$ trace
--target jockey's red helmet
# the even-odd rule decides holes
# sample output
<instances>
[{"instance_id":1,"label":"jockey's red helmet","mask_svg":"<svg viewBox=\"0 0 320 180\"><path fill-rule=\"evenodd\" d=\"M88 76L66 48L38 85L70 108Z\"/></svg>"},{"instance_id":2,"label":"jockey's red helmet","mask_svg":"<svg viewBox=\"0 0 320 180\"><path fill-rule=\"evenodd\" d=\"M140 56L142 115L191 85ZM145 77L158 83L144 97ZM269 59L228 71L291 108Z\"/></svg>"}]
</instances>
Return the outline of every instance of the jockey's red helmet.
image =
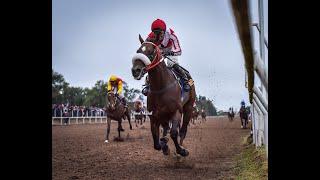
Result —
<instances>
[{"instance_id":1,"label":"jockey's red helmet","mask_svg":"<svg viewBox=\"0 0 320 180\"><path fill-rule=\"evenodd\" d=\"M160 29L164 31L166 30L166 25L164 21L160 19L156 19L152 24L151 26L151 30L154 31L156 29Z\"/></svg>"}]
</instances>

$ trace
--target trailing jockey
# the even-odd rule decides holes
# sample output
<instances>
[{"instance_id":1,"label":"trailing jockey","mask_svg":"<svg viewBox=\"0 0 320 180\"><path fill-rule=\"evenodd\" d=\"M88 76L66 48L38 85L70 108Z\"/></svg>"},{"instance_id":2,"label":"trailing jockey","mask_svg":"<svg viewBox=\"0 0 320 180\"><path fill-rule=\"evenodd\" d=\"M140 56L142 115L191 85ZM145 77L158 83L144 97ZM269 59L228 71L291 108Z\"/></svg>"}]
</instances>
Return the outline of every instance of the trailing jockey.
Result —
<instances>
[{"instance_id":1,"label":"trailing jockey","mask_svg":"<svg viewBox=\"0 0 320 180\"><path fill-rule=\"evenodd\" d=\"M120 78L114 75L111 75L108 82L107 88L107 92L113 91L121 101L127 109L127 106L128 108L127 102L124 96L123 95L122 90L123 92L123 80Z\"/></svg>"},{"instance_id":2,"label":"trailing jockey","mask_svg":"<svg viewBox=\"0 0 320 180\"><path fill-rule=\"evenodd\" d=\"M152 23L151 28L152 32L149 34L147 39L145 40L152 42L159 47L162 54L166 59L167 61L167 66L174 69L175 72L182 78L183 82L183 87L185 91L189 91L191 88L189 84L189 79L191 79L190 74L178 64L178 58L181 54L181 50L180 46L179 41L173 30L170 27L168 30L164 21L160 19L157 19ZM148 75L146 78L146 82L145 86L146 86L142 91L142 92L146 97L147 95L149 90ZM193 82L192 80L191 83Z\"/></svg>"}]
</instances>

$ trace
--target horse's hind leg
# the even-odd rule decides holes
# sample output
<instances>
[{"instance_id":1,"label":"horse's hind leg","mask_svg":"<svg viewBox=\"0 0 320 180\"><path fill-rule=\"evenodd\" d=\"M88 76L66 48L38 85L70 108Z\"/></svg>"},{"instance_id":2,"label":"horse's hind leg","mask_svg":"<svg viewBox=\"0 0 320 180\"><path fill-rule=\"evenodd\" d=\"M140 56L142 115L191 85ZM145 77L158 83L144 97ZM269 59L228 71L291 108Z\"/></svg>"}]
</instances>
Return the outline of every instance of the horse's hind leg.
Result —
<instances>
[{"instance_id":1,"label":"horse's hind leg","mask_svg":"<svg viewBox=\"0 0 320 180\"><path fill-rule=\"evenodd\" d=\"M177 111L174 116L172 120L172 127L170 132L170 136L172 139L174 143L176 148L176 152L182 156L188 156L189 154L189 152L185 149L179 145L178 140L178 132L180 121L179 119L181 119L181 113L178 111Z\"/></svg>"},{"instance_id":2,"label":"horse's hind leg","mask_svg":"<svg viewBox=\"0 0 320 180\"><path fill-rule=\"evenodd\" d=\"M179 131L180 141L180 145L183 145L183 140L185 139L187 131L188 126L186 125L188 125L191 118L192 106L188 107L185 107L183 111L184 112L183 117L183 121L182 126Z\"/></svg>"}]
</instances>

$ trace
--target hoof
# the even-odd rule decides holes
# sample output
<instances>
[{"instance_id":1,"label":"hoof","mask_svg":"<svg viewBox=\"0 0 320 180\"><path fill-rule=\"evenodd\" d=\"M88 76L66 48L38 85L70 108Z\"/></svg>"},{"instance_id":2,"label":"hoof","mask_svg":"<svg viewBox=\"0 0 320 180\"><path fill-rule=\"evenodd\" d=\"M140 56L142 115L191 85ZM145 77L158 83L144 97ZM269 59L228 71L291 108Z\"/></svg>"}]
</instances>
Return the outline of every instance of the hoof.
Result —
<instances>
[{"instance_id":1,"label":"hoof","mask_svg":"<svg viewBox=\"0 0 320 180\"><path fill-rule=\"evenodd\" d=\"M104 143L109 143L109 141L107 140L105 140Z\"/></svg>"},{"instance_id":2,"label":"hoof","mask_svg":"<svg viewBox=\"0 0 320 180\"><path fill-rule=\"evenodd\" d=\"M189 154L188 150L185 149L181 149L180 152L176 152L179 154L184 157L188 156Z\"/></svg>"},{"instance_id":3,"label":"hoof","mask_svg":"<svg viewBox=\"0 0 320 180\"><path fill-rule=\"evenodd\" d=\"M161 150L161 146L158 144L156 145L154 145L154 149L160 151Z\"/></svg>"},{"instance_id":4,"label":"hoof","mask_svg":"<svg viewBox=\"0 0 320 180\"><path fill-rule=\"evenodd\" d=\"M120 130L121 131L125 131L122 127Z\"/></svg>"},{"instance_id":5,"label":"hoof","mask_svg":"<svg viewBox=\"0 0 320 180\"><path fill-rule=\"evenodd\" d=\"M161 139L160 137L160 142L167 143L169 140L170 139L166 137L162 137Z\"/></svg>"},{"instance_id":6,"label":"hoof","mask_svg":"<svg viewBox=\"0 0 320 180\"><path fill-rule=\"evenodd\" d=\"M168 145L166 145L162 147L162 151L164 155L169 155L170 153L170 151Z\"/></svg>"},{"instance_id":7,"label":"hoof","mask_svg":"<svg viewBox=\"0 0 320 180\"><path fill-rule=\"evenodd\" d=\"M125 140L121 137L116 137L115 136L114 141L123 142Z\"/></svg>"}]
</instances>

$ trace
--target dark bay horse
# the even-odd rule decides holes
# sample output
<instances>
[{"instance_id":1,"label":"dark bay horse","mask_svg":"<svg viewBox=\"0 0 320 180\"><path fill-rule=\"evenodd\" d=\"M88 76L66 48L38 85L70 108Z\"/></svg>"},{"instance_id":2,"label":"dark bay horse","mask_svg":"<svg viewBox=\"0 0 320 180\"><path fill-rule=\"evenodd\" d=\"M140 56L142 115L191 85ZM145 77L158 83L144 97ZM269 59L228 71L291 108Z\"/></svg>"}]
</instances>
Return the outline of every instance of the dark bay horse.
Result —
<instances>
[{"instance_id":1,"label":"dark bay horse","mask_svg":"<svg viewBox=\"0 0 320 180\"><path fill-rule=\"evenodd\" d=\"M188 156L189 152L182 146L187 132L187 127L191 118L196 95L194 85L191 85L191 90L188 92L182 92L180 86L173 73L166 65L160 51L158 46L151 42L145 42L139 35L141 45L132 59L133 66L131 70L133 76L136 80L140 80L147 72L149 77L150 90L147 96L147 107L149 112L153 114L149 115L150 118L151 130L154 143L154 149L158 150L162 150L164 155L168 155L170 151L167 143L169 139L167 136L168 131L170 131L170 136L174 143L175 144L176 152L182 156ZM162 137L159 141L159 130L160 125L164 128ZM173 125L170 130L169 121ZM178 142L178 136L180 136L180 145ZM183 116L183 122L181 126L181 123L182 114Z\"/></svg>"},{"instance_id":2,"label":"dark bay horse","mask_svg":"<svg viewBox=\"0 0 320 180\"><path fill-rule=\"evenodd\" d=\"M246 128L246 127L248 123L248 114L247 110L243 105L240 109L239 113L240 113L241 124L241 128L247 129Z\"/></svg>"},{"instance_id":3,"label":"dark bay horse","mask_svg":"<svg viewBox=\"0 0 320 180\"><path fill-rule=\"evenodd\" d=\"M109 136L111 125L111 120L119 121L118 122L118 131L119 139L121 138L120 135L120 131L124 131L124 129L122 127L122 119L127 118L129 122L130 128L132 130L131 120L128 108L127 108L122 104L120 99L118 98L114 92L111 91L107 93L107 102L108 102L106 106L107 118L107 130L105 143L108 143L109 141Z\"/></svg>"},{"instance_id":4,"label":"dark bay horse","mask_svg":"<svg viewBox=\"0 0 320 180\"><path fill-rule=\"evenodd\" d=\"M195 124L197 120L200 113L199 109L198 111L197 108L194 107L193 109L192 118L192 123Z\"/></svg>"},{"instance_id":5,"label":"dark bay horse","mask_svg":"<svg viewBox=\"0 0 320 180\"><path fill-rule=\"evenodd\" d=\"M230 112L229 110L228 115L229 121L233 121L235 115L233 110Z\"/></svg>"},{"instance_id":6,"label":"dark bay horse","mask_svg":"<svg viewBox=\"0 0 320 180\"><path fill-rule=\"evenodd\" d=\"M142 113L144 113L143 110L142 102L140 101L135 101L134 104L134 115L136 127L138 127L139 122L140 120L140 125L144 124L143 123L143 119L145 123L145 118L146 118L144 114ZM138 121L138 125L137 123Z\"/></svg>"},{"instance_id":7,"label":"dark bay horse","mask_svg":"<svg viewBox=\"0 0 320 180\"><path fill-rule=\"evenodd\" d=\"M205 122L206 120L206 113L203 109L201 113L202 121Z\"/></svg>"}]
</instances>

